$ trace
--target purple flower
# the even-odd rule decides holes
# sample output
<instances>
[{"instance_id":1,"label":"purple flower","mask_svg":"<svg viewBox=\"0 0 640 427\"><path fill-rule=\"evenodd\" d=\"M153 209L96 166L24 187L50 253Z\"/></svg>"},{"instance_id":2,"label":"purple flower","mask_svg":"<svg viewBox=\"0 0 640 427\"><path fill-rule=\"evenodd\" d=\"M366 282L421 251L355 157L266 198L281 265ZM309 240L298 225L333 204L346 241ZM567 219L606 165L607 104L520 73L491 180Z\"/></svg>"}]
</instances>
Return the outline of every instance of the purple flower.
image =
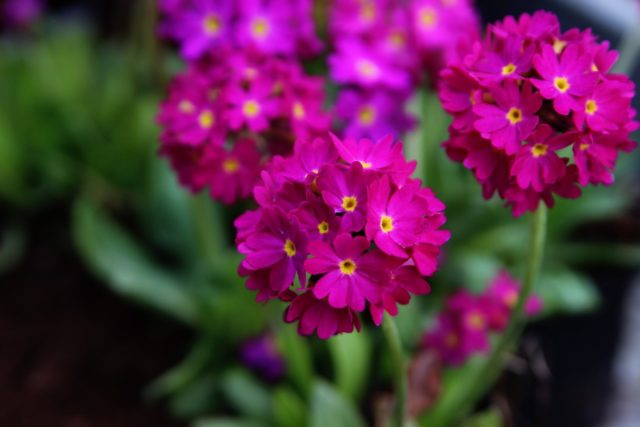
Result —
<instances>
[{"instance_id":1,"label":"purple flower","mask_svg":"<svg viewBox=\"0 0 640 427\"><path fill-rule=\"evenodd\" d=\"M240 357L242 363L253 370L268 381L275 382L283 378L285 371L285 362L277 347L274 338L270 335L266 334L261 336L247 340L243 343L240 352Z\"/></svg>"},{"instance_id":2,"label":"purple flower","mask_svg":"<svg viewBox=\"0 0 640 427\"><path fill-rule=\"evenodd\" d=\"M6 0L2 6L1 13L2 20L8 25L15 28L27 27L37 20L38 20L42 13L43 13L44 5L42 0Z\"/></svg>"}]
</instances>

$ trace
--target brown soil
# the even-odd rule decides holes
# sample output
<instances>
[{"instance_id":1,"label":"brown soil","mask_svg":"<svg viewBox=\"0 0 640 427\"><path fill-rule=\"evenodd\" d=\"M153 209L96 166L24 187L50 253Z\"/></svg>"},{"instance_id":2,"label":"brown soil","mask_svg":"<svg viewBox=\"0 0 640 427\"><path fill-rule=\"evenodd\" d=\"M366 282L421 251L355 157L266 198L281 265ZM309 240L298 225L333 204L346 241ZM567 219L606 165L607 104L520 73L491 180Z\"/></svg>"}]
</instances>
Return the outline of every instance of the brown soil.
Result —
<instances>
[{"instance_id":1,"label":"brown soil","mask_svg":"<svg viewBox=\"0 0 640 427\"><path fill-rule=\"evenodd\" d=\"M12 272L0 278L0 427L177 427L183 424L172 419L159 402L151 402L143 397L144 387L183 357L191 339L189 331L174 323L114 295L87 272L73 250L65 220L51 220L47 216L40 230L33 230L26 256Z\"/></svg>"}]
</instances>

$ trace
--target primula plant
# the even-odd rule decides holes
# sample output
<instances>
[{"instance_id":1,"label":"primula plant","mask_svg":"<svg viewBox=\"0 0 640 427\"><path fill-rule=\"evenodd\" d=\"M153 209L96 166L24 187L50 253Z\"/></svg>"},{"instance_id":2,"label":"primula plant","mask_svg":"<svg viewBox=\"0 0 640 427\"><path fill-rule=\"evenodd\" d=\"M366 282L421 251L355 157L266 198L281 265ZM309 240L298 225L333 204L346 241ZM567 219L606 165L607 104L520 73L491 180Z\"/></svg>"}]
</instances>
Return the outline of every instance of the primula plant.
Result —
<instances>
[{"instance_id":1,"label":"primula plant","mask_svg":"<svg viewBox=\"0 0 640 427\"><path fill-rule=\"evenodd\" d=\"M629 203L621 155L635 149L634 83L616 68L617 52L589 30L562 30L556 15L545 11L505 18L483 29L471 0L149 0L138 4L133 26L143 44L128 56L107 48L95 51L81 38L54 36L37 26L40 1L1 1L4 26L27 39L43 30L43 41L33 47L32 61L1 44L0 67L18 83L3 86L0 102L0 196L25 210L46 204L45 194L74 201L73 230L76 247L93 272L120 294L154 308L195 330L193 348L183 361L148 387L147 396L164 398L172 413L198 427L403 426L505 426L501 412L483 405L517 347L527 324L554 314L583 312L598 305L597 290L575 267L594 260L637 265L638 248L584 243L576 229L596 219L615 218ZM106 101L82 106L89 91ZM15 113L15 104L33 113L28 117ZM32 191L34 178L45 190ZM51 72L60 77L50 85ZM0 247L0 271L5 251Z\"/></svg>"}]
</instances>

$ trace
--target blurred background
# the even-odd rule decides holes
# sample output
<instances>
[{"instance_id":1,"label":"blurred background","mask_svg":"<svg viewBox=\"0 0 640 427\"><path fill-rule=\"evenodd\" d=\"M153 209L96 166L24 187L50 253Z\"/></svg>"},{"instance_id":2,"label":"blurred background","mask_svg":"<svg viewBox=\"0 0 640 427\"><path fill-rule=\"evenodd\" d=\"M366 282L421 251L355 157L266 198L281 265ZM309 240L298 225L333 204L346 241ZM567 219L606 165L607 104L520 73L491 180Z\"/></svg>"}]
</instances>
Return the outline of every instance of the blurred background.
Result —
<instances>
[{"instance_id":1,"label":"blurred background","mask_svg":"<svg viewBox=\"0 0 640 427\"><path fill-rule=\"evenodd\" d=\"M231 249L230 220L239 212L210 204L205 196L193 197L178 187L165 161L157 157L158 132L154 119L169 75L182 67L176 56L155 37L156 14L154 0L48 0L44 17L25 27L4 22L0 39L0 326L0 426L155 426L183 426L210 414L261 414L265 394L273 391L274 380L249 373L239 359L249 339L261 334L280 318L279 307L259 307L234 273L238 258ZM510 414L505 424L519 426L628 427L640 425L640 278L640 163L637 153L622 160L612 192L595 189L570 207L561 202L551 217L549 258L558 264L546 289L538 290L549 302L547 316L529 326L518 354L484 404L497 405ZM484 22L541 8L557 12L564 27L589 27L623 52L618 72L627 72L640 84L640 11L633 0L540 0L533 2L498 0L476 1ZM441 275L441 281L485 282L498 258L518 258L526 237L526 227L506 228L509 216L497 203L484 210L480 197L469 202L433 183L449 206L474 207L482 232L452 244L461 254ZM329 377L336 350L316 342L306 343L285 327L273 336L283 354L293 389L304 388L310 362L297 360L298 354L312 352L316 370ZM298 397L286 386L276 387L276 415L295 427ZM209 271L198 259L203 250L215 257L227 257L228 267ZM472 247L492 239L491 256ZM363 382L366 395L385 386ZM403 321L410 326L418 313L408 313ZM241 395L248 393L255 405L248 407ZM406 334L421 334L419 324ZM458 222L453 214L450 229Z\"/></svg>"}]
</instances>

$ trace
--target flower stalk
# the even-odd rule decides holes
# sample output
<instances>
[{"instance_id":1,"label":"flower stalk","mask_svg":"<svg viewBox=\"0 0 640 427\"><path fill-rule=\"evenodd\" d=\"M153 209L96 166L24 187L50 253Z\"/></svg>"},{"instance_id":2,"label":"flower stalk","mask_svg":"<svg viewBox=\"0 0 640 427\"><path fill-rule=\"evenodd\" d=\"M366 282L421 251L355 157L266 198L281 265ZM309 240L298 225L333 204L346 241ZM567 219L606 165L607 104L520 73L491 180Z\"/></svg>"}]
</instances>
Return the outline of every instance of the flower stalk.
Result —
<instances>
[{"instance_id":1,"label":"flower stalk","mask_svg":"<svg viewBox=\"0 0 640 427\"><path fill-rule=\"evenodd\" d=\"M385 314L384 320L382 324L382 329L389 349L393 370L395 398L394 410L389 425L391 427L405 427L406 405L408 390L407 367L406 359L398 329L394 319L389 314Z\"/></svg>"}]
</instances>

